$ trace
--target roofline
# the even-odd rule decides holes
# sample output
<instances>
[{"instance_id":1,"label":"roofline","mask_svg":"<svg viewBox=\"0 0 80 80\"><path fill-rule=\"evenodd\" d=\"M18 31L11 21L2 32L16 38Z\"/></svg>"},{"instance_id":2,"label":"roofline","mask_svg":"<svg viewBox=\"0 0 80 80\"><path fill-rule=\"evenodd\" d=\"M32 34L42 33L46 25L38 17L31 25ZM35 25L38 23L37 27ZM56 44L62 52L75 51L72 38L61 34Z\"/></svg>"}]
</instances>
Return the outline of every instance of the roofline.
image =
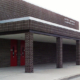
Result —
<instances>
[{"instance_id":1,"label":"roofline","mask_svg":"<svg viewBox=\"0 0 80 80\"><path fill-rule=\"evenodd\" d=\"M28 17L24 17L11 19L5 20L1 20L0 23L1 24L14 22L26 20L24 21L29 20L31 20L39 22L50 25L57 27L58 27L70 30L77 32L80 32L80 31L72 28L67 27L69 26L64 26L59 24L48 21L36 18L29 16Z\"/></svg>"}]
</instances>

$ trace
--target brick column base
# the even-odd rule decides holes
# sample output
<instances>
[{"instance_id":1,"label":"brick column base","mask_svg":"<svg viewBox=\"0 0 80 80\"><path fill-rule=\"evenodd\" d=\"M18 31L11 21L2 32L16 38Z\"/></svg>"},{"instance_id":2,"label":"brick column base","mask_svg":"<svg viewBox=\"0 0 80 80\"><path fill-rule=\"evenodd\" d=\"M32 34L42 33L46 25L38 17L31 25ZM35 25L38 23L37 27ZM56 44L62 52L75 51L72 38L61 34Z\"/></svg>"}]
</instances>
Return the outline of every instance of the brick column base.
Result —
<instances>
[{"instance_id":1,"label":"brick column base","mask_svg":"<svg viewBox=\"0 0 80 80\"><path fill-rule=\"evenodd\" d=\"M76 65L80 65L80 40L76 40Z\"/></svg>"},{"instance_id":2,"label":"brick column base","mask_svg":"<svg viewBox=\"0 0 80 80\"><path fill-rule=\"evenodd\" d=\"M33 71L33 33L28 32L26 33L25 34L25 72L28 73L32 73Z\"/></svg>"},{"instance_id":3,"label":"brick column base","mask_svg":"<svg viewBox=\"0 0 80 80\"><path fill-rule=\"evenodd\" d=\"M63 59L62 55L63 57L62 52L62 38L58 37L56 39L56 48L57 52L56 50L57 58L57 68L62 68L63 66L63 60L61 59Z\"/></svg>"}]
</instances>

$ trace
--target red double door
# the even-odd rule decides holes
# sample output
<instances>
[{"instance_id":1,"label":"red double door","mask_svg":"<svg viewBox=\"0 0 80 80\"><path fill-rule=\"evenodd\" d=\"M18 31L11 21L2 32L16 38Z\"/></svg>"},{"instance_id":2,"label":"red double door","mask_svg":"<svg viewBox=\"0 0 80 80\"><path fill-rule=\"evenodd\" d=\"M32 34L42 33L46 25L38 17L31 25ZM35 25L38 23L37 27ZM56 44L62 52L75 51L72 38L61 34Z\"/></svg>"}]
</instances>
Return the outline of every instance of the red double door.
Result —
<instances>
[{"instance_id":1,"label":"red double door","mask_svg":"<svg viewBox=\"0 0 80 80\"><path fill-rule=\"evenodd\" d=\"M11 51L10 49L11 55L11 66L17 66L17 40L11 40Z\"/></svg>"},{"instance_id":2,"label":"red double door","mask_svg":"<svg viewBox=\"0 0 80 80\"><path fill-rule=\"evenodd\" d=\"M11 51L10 49L11 57L11 64L10 62L11 66L17 66L18 56L17 57L18 52L17 49L17 45L18 43L17 42L19 41L15 40L11 40ZM21 54L20 59L20 63L21 67L23 65L25 65L25 41L21 41L20 52L20 56Z\"/></svg>"}]
</instances>

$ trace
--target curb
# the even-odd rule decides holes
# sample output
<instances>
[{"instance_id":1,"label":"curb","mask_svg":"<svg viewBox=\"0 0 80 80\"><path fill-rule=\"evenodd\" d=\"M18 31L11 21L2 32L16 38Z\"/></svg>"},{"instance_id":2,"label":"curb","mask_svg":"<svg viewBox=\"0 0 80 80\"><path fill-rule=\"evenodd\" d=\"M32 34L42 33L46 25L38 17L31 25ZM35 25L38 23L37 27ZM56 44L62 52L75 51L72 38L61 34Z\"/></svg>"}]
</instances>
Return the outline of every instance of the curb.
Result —
<instances>
[{"instance_id":1,"label":"curb","mask_svg":"<svg viewBox=\"0 0 80 80\"><path fill-rule=\"evenodd\" d=\"M67 77L60 79L58 80L67 80L72 79L78 77L80 77L80 74L76 74L78 75L75 75Z\"/></svg>"}]
</instances>

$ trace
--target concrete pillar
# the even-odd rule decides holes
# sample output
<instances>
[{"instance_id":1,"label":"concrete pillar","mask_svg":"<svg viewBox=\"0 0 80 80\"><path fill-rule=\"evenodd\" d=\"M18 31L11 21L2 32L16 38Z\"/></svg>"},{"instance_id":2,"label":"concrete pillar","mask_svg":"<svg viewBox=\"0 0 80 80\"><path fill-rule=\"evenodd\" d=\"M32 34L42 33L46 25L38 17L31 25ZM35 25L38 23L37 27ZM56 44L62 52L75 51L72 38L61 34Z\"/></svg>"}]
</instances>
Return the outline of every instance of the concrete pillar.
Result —
<instances>
[{"instance_id":1,"label":"concrete pillar","mask_svg":"<svg viewBox=\"0 0 80 80\"><path fill-rule=\"evenodd\" d=\"M76 40L76 65L80 65L80 40Z\"/></svg>"},{"instance_id":2,"label":"concrete pillar","mask_svg":"<svg viewBox=\"0 0 80 80\"><path fill-rule=\"evenodd\" d=\"M32 73L33 71L33 33L27 32L25 34L25 72L28 73Z\"/></svg>"},{"instance_id":3,"label":"concrete pillar","mask_svg":"<svg viewBox=\"0 0 80 80\"><path fill-rule=\"evenodd\" d=\"M56 48L57 60L57 66L56 64L57 68L62 68L63 66L63 60L62 47L62 38L61 37L57 37L56 40Z\"/></svg>"}]
</instances>

